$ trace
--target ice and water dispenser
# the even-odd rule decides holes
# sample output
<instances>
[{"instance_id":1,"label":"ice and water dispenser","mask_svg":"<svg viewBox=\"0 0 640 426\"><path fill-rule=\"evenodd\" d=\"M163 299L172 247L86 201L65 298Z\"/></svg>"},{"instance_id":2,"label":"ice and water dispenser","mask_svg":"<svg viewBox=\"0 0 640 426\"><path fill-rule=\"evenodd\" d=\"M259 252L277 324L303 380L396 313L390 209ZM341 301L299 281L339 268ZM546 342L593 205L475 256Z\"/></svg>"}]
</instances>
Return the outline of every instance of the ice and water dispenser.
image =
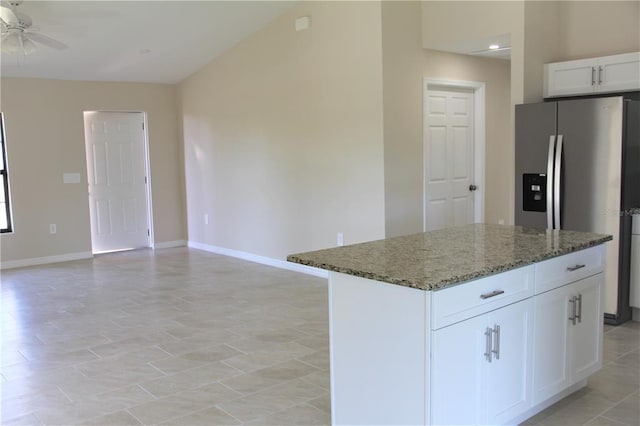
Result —
<instances>
[{"instance_id":1,"label":"ice and water dispenser","mask_svg":"<svg viewBox=\"0 0 640 426\"><path fill-rule=\"evenodd\" d=\"M535 174L525 173L522 180L523 188L523 211L542 212L546 212L546 197L547 179L546 174Z\"/></svg>"}]
</instances>

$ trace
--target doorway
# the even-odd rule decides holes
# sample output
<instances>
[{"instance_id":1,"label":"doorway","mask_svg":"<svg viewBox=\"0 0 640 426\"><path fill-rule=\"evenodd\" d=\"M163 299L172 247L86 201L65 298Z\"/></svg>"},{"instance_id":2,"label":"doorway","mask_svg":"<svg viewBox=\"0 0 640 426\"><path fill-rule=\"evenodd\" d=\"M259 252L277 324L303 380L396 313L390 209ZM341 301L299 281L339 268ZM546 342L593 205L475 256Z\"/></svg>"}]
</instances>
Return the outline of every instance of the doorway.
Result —
<instances>
[{"instance_id":1,"label":"doorway","mask_svg":"<svg viewBox=\"0 0 640 426\"><path fill-rule=\"evenodd\" d=\"M484 115L484 83L425 79L423 87L423 151L424 183L423 230L430 231L447 227L482 222L484 218L484 135L485 130Z\"/></svg>"},{"instance_id":2,"label":"doorway","mask_svg":"<svg viewBox=\"0 0 640 426\"><path fill-rule=\"evenodd\" d=\"M151 225L152 221L149 182L149 168L147 135L144 112L136 112L84 111L86 156L92 244L93 254L147 247L151 246Z\"/></svg>"}]
</instances>

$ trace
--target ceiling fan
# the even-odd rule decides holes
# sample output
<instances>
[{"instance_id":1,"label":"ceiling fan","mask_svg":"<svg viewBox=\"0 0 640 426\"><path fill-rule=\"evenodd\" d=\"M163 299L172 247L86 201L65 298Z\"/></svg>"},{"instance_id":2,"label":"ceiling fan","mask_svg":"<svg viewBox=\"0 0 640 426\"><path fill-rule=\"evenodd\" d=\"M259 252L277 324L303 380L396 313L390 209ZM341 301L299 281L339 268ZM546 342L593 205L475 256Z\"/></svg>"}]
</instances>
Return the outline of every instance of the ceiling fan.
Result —
<instances>
[{"instance_id":1,"label":"ceiling fan","mask_svg":"<svg viewBox=\"0 0 640 426\"><path fill-rule=\"evenodd\" d=\"M22 53L26 55L30 54L36 51L40 45L59 50L67 49L67 45L50 37L38 32L37 29L32 27L32 19L26 14L16 10L24 2L17 0L2 0L0 3L0 20L1 30L0 49L2 53Z\"/></svg>"}]
</instances>

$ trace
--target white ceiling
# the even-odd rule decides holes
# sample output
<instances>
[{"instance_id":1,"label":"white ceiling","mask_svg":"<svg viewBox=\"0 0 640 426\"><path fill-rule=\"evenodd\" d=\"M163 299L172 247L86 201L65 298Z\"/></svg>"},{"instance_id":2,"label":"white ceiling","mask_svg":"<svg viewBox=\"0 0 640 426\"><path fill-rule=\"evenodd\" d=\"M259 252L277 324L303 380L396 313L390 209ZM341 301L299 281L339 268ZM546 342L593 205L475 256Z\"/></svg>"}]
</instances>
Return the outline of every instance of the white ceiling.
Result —
<instances>
[{"instance_id":1,"label":"white ceiling","mask_svg":"<svg viewBox=\"0 0 640 426\"><path fill-rule=\"evenodd\" d=\"M292 1L147 1L143 0L131 1L26 1L16 9L30 16L37 30L68 45L68 49L60 51L44 47L29 55L1 54L1 75L8 77L30 77L92 81L123 81L173 83L179 82L243 39L260 29L296 3Z\"/></svg>"},{"instance_id":2,"label":"white ceiling","mask_svg":"<svg viewBox=\"0 0 640 426\"><path fill-rule=\"evenodd\" d=\"M17 10L30 16L37 31L69 45L68 49L60 51L43 46L30 55L1 54L1 75L8 77L30 77L88 81L118 81L176 83L182 80L243 39L256 32L296 3L292 1L263 0L255 1L231 0L170 1L138 0L115 1L25 0ZM433 49L505 59L509 59L511 50L488 51L489 44L498 42L501 46L510 46L509 34L478 40L460 41L440 46L426 46Z\"/></svg>"}]
</instances>

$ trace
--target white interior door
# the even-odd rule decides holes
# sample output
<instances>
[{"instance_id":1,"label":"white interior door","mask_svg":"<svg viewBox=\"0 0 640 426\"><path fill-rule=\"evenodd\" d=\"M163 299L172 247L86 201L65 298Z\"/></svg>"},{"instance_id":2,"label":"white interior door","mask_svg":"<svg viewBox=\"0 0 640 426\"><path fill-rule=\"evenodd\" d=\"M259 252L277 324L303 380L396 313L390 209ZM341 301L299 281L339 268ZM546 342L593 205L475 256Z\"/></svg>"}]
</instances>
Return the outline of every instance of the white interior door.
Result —
<instances>
[{"instance_id":1,"label":"white interior door","mask_svg":"<svg viewBox=\"0 0 640 426\"><path fill-rule=\"evenodd\" d=\"M427 90L425 102L425 231L466 224L474 222L474 122L474 98L473 90L462 89Z\"/></svg>"},{"instance_id":2,"label":"white interior door","mask_svg":"<svg viewBox=\"0 0 640 426\"><path fill-rule=\"evenodd\" d=\"M149 216L146 169L146 149L143 113L113 112L85 112L85 135L93 253L146 247L150 245L149 228Z\"/></svg>"}]
</instances>

